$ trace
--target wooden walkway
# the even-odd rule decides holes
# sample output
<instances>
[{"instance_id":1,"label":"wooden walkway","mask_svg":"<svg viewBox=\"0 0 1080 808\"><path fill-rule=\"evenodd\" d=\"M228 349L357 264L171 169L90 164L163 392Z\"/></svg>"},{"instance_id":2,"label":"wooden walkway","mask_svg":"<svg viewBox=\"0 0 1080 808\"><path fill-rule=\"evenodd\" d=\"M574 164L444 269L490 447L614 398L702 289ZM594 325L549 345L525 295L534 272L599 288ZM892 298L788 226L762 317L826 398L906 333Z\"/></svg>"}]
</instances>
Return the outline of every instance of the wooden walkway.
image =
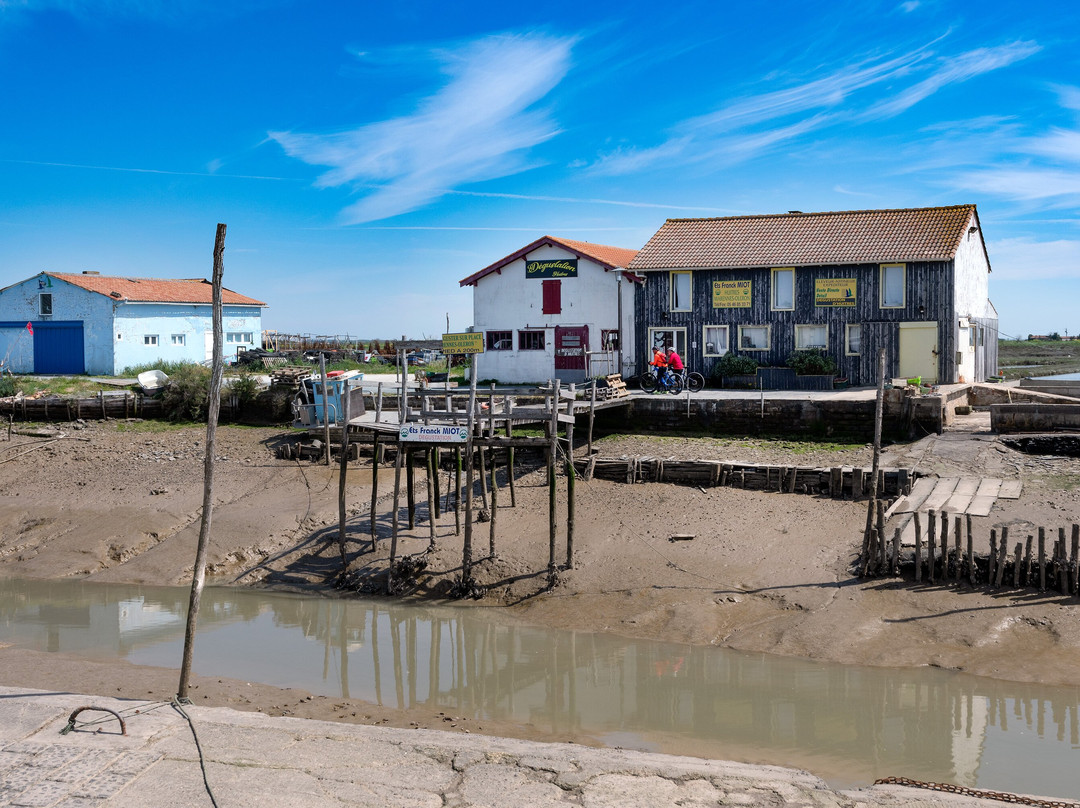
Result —
<instances>
[{"instance_id":1,"label":"wooden walkway","mask_svg":"<svg viewBox=\"0 0 1080 808\"><path fill-rule=\"evenodd\" d=\"M923 477L916 481L910 493L896 501L886 513L886 519L892 517L888 530L889 536L895 528L901 528L901 544L913 546L915 542L915 527L913 514L917 512L924 515L931 511L953 515L989 516L991 509L998 499L1019 499L1022 487L1021 480L1003 480L995 478L961 477ZM922 517L924 532L926 527L926 520Z\"/></svg>"}]
</instances>

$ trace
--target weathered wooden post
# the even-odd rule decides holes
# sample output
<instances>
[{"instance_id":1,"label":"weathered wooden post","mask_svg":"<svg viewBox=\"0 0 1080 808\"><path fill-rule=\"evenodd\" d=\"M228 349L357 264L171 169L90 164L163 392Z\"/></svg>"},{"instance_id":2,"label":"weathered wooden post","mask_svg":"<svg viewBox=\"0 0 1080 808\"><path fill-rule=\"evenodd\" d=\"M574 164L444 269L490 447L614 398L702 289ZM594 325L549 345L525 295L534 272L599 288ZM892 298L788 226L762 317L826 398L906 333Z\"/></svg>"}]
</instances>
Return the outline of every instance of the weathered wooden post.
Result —
<instances>
[{"instance_id":1,"label":"weathered wooden post","mask_svg":"<svg viewBox=\"0 0 1080 808\"><path fill-rule=\"evenodd\" d=\"M1058 571L1060 590L1063 595L1069 595L1069 573L1067 561L1066 532L1065 527L1059 527L1060 558L1058 566Z\"/></svg>"},{"instance_id":2,"label":"weathered wooden post","mask_svg":"<svg viewBox=\"0 0 1080 808\"><path fill-rule=\"evenodd\" d=\"M921 522L920 515L917 508L913 514L915 534L915 548L914 552L915 566L915 582L921 582L922 578L922 572L921 549L922 541Z\"/></svg>"},{"instance_id":3,"label":"weathered wooden post","mask_svg":"<svg viewBox=\"0 0 1080 808\"><path fill-rule=\"evenodd\" d=\"M1026 546L1023 582L1025 586L1032 586L1033 582L1032 575L1032 566L1033 562L1032 558L1033 536L1029 534L1026 540Z\"/></svg>"},{"instance_id":4,"label":"weathered wooden post","mask_svg":"<svg viewBox=\"0 0 1080 808\"><path fill-rule=\"evenodd\" d=\"M396 557L399 529L400 488L403 457L403 446L399 435L397 443L397 450L395 454L395 476L393 502L391 544L387 574L387 595L393 594L393 571Z\"/></svg>"},{"instance_id":5,"label":"weathered wooden post","mask_svg":"<svg viewBox=\"0 0 1080 808\"><path fill-rule=\"evenodd\" d=\"M405 450L405 456L404 461L406 472L407 506L407 512L409 528L411 530L415 528L415 499L413 451L410 448Z\"/></svg>"},{"instance_id":6,"label":"weathered wooden post","mask_svg":"<svg viewBox=\"0 0 1080 808\"><path fill-rule=\"evenodd\" d=\"M595 416L595 411L597 396L597 387L598 379L594 378L592 381L590 396L589 424L588 428L587 447L587 453L591 458L593 451L593 435Z\"/></svg>"},{"instance_id":7,"label":"weathered wooden post","mask_svg":"<svg viewBox=\"0 0 1080 808\"><path fill-rule=\"evenodd\" d=\"M347 379L343 383L343 418L340 451L338 498L339 522L338 541L341 560L341 576L345 575L348 566L346 548L346 482L348 466L349 430L349 423L351 412L351 396Z\"/></svg>"},{"instance_id":8,"label":"weathered wooden post","mask_svg":"<svg viewBox=\"0 0 1080 808\"><path fill-rule=\"evenodd\" d=\"M204 485L200 531L198 539L185 631L185 637L177 695L179 699L187 699L197 620L205 578L206 560L212 520L214 467L216 448L216 431L220 408L220 395L223 371L222 294L223 259L226 230L226 225L220 222L217 226L213 256L212 295L212 327L213 331L212 370L208 404L208 418L204 462Z\"/></svg>"},{"instance_id":9,"label":"weathered wooden post","mask_svg":"<svg viewBox=\"0 0 1080 808\"><path fill-rule=\"evenodd\" d=\"M995 587L1000 587L1002 583L1005 565L1008 553L1008 525L1002 527L1001 539L998 550L998 557L995 572L995 579L994 583Z\"/></svg>"},{"instance_id":10,"label":"weathered wooden post","mask_svg":"<svg viewBox=\"0 0 1080 808\"><path fill-rule=\"evenodd\" d=\"M928 511L928 541L927 562L928 582L933 585L935 578L934 574L936 559L936 538L937 512L932 509Z\"/></svg>"},{"instance_id":11,"label":"weathered wooden post","mask_svg":"<svg viewBox=\"0 0 1080 808\"><path fill-rule=\"evenodd\" d=\"M496 556L496 546L495 548L497 508L498 510L497 493L498 489L497 476L496 449L492 448L491 454L490 477L490 486L491 490L490 505L489 542L489 557L493 560Z\"/></svg>"},{"instance_id":12,"label":"weathered wooden post","mask_svg":"<svg viewBox=\"0 0 1080 808\"><path fill-rule=\"evenodd\" d=\"M988 558L987 585L994 586L998 544L997 543L997 532L996 528L992 528L990 532L990 550Z\"/></svg>"},{"instance_id":13,"label":"weathered wooden post","mask_svg":"<svg viewBox=\"0 0 1080 808\"><path fill-rule=\"evenodd\" d=\"M377 515L376 508L377 504L378 482L378 474L380 455L380 442L378 430L373 431L373 446L370 507L370 523L371 549L373 553L376 549L377 531Z\"/></svg>"},{"instance_id":14,"label":"weathered wooden post","mask_svg":"<svg viewBox=\"0 0 1080 808\"><path fill-rule=\"evenodd\" d=\"M454 453L455 465L455 499L454 503L455 525L455 535L461 535L461 501L462 479L462 453L460 447L455 447Z\"/></svg>"},{"instance_id":15,"label":"weathered wooden post","mask_svg":"<svg viewBox=\"0 0 1080 808\"><path fill-rule=\"evenodd\" d=\"M879 477L878 473L880 462L882 424L883 416L884 389L886 366L886 354L884 348L880 348L878 354L878 386L876 402L872 469L870 498L868 504L866 523L864 533L863 552L866 556L870 546L870 531L873 524L879 490L878 485ZM837 474L834 468L833 473L833 482L835 487ZM832 494L835 498L840 493L834 488Z\"/></svg>"},{"instance_id":16,"label":"weathered wooden post","mask_svg":"<svg viewBox=\"0 0 1080 808\"><path fill-rule=\"evenodd\" d=\"M434 510L435 519L441 517L441 496L439 476L439 471L441 464L441 450L439 446L435 446L431 451L430 458L431 462L428 472L433 478Z\"/></svg>"},{"instance_id":17,"label":"weathered wooden post","mask_svg":"<svg viewBox=\"0 0 1080 808\"><path fill-rule=\"evenodd\" d=\"M961 549L962 533L963 523L960 515L956 515L954 522L954 543L955 565L955 579L959 581L962 576L962 561L963 557Z\"/></svg>"},{"instance_id":18,"label":"weathered wooden post","mask_svg":"<svg viewBox=\"0 0 1080 808\"><path fill-rule=\"evenodd\" d=\"M947 512L941 511L941 528L940 539L942 564L941 567L941 580L948 580L950 576L948 567L949 551L949 518Z\"/></svg>"},{"instance_id":19,"label":"weathered wooden post","mask_svg":"<svg viewBox=\"0 0 1080 808\"><path fill-rule=\"evenodd\" d=\"M473 520L472 516L473 482L474 469L473 456L474 451L473 436L476 420L476 364L474 356L470 374L470 388L468 404L465 468L466 477L465 524L463 545L462 578L463 590L471 586L472 555L473 551L472 538Z\"/></svg>"},{"instance_id":20,"label":"weathered wooden post","mask_svg":"<svg viewBox=\"0 0 1080 808\"><path fill-rule=\"evenodd\" d=\"M330 416L327 384L327 380L325 354L320 352L319 357L320 377L320 381L322 392L324 439L324 451L325 463L328 467L331 461L330 444Z\"/></svg>"},{"instance_id":21,"label":"weathered wooden post","mask_svg":"<svg viewBox=\"0 0 1080 808\"><path fill-rule=\"evenodd\" d=\"M1039 575L1039 591L1045 591L1046 585L1046 564L1045 541L1045 527L1039 527L1038 532L1038 553Z\"/></svg>"},{"instance_id":22,"label":"weathered wooden post","mask_svg":"<svg viewBox=\"0 0 1080 808\"><path fill-rule=\"evenodd\" d=\"M436 475L433 471L433 448L428 448L425 457L427 470L426 479L429 531L429 549L434 549L436 542L436 532L437 498L435 492L435 479Z\"/></svg>"},{"instance_id":23,"label":"weathered wooden post","mask_svg":"<svg viewBox=\"0 0 1080 808\"><path fill-rule=\"evenodd\" d=\"M576 471L574 464L574 444L573 440L574 428L574 421L570 420L567 424L566 432L567 436L567 461L566 465L567 485L567 521L566 552L566 569L572 569L574 556L575 508L575 493ZM573 382L570 386L570 392L573 397L568 403L568 414L572 420L575 416L576 386Z\"/></svg>"},{"instance_id":24,"label":"weathered wooden post","mask_svg":"<svg viewBox=\"0 0 1080 808\"><path fill-rule=\"evenodd\" d=\"M556 378L552 383L551 411L549 425L549 444L547 454L547 462L549 497L549 553L548 582L549 586L554 586L556 579L556 563L555 558L557 530L556 516L557 508L555 463L558 446L558 420L560 389L560 381Z\"/></svg>"},{"instance_id":25,"label":"weathered wooden post","mask_svg":"<svg viewBox=\"0 0 1080 808\"><path fill-rule=\"evenodd\" d=\"M1070 564L1072 580L1072 588L1075 594L1080 595L1080 524L1073 524L1071 536L1071 559Z\"/></svg>"}]
</instances>

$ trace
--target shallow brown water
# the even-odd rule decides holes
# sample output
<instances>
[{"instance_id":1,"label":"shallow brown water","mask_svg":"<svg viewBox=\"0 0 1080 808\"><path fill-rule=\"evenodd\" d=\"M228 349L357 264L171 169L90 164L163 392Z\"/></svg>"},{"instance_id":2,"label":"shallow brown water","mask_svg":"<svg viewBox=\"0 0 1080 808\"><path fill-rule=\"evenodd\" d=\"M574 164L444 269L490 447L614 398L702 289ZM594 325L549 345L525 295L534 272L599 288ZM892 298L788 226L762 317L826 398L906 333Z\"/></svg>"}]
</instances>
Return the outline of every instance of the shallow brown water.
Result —
<instances>
[{"instance_id":1,"label":"shallow brown water","mask_svg":"<svg viewBox=\"0 0 1080 808\"><path fill-rule=\"evenodd\" d=\"M1047 687L982 679L934 669L862 668L704 647L634 640L603 633L555 631L514 623L498 610L391 604L379 600L332 599L247 589L208 588L204 594L195 657L196 673L297 688L332 697L359 698L391 708L423 708L476 719L506 721L566 737L597 738L608 745L805 768L839 785L863 785L889 775L1010 791L1074 797L1080 688ZM188 592L182 589L81 583L0 580L0 641L38 650L175 668L180 660Z\"/></svg>"}]
</instances>

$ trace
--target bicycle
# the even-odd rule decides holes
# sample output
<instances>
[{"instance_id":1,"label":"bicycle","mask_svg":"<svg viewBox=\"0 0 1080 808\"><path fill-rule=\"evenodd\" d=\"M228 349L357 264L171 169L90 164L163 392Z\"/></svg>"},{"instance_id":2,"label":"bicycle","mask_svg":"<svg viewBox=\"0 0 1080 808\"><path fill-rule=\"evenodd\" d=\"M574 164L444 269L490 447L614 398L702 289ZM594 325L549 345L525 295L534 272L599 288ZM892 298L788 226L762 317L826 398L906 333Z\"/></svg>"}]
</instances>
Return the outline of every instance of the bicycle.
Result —
<instances>
[{"instance_id":1,"label":"bicycle","mask_svg":"<svg viewBox=\"0 0 1080 808\"><path fill-rule=\"evenodd\" d=\"M687 388L692 392L698 392L705 388L705 379L703 375L697 372L688 372L685 368L680 372L683 382L683 386Z\"/></svg>"},{"instance_id":2,"label":"bicycle","mask_svg":"<svg viewBox=\"0 0 1080 808\"><path fill-rule=\"evenodd\" d=\"M673 394L677 394L683 390L683 380L681 375L674 373L665 373L662 377L658 378L654 371L650 370L640 377L639 382L641 389L645 392L650 393L659 391Z\"/></svg>"}]
</instances>

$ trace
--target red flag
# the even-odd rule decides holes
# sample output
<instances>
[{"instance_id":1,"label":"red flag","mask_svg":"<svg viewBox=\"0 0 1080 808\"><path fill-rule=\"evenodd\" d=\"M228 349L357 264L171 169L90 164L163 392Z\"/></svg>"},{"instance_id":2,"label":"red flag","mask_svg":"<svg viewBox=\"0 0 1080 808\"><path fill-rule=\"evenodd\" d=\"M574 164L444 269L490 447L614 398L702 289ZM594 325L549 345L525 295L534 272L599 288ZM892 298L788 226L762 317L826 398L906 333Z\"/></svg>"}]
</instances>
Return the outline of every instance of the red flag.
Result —
<instances>
[{"instance_id":1,"label":"red flag","mask_svg":"<svg viewBox=\"0 0 1080 808\"><path fill-rule=\"evenodd\" d=\"M31 322L27 322L26 327L27 330L32 336L34 332L33 329Z\"/></svg>"}]
</instances>

